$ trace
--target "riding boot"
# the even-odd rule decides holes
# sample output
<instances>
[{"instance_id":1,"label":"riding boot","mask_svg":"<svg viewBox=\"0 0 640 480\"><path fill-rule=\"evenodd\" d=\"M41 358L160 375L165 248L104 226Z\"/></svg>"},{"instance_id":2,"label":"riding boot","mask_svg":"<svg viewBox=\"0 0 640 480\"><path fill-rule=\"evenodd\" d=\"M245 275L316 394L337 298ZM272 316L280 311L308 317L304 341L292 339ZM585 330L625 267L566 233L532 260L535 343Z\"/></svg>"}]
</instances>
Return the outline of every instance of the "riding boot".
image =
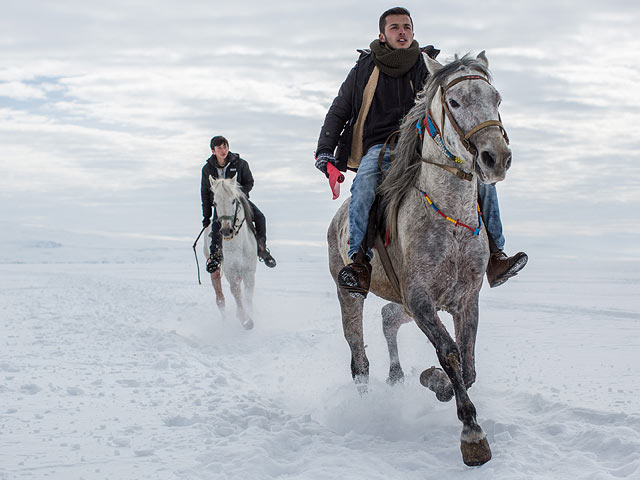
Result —
<instances>
[{"instance_id":1,"label":"riding boot","mask_svg":"<svg viewBox=\"0 0 640 480\"><path fill-rule=\"evenodd\" d=\"M258 254L258 258L265 263L266 266L273 269L276 265L276 261L270 253L269 249L266 246L266 240L261 238L257 240Z\"/></svg>"},{"instance_id":2,"label":"riding boot","mask_svg":"<svg viewBox=\"0 0 640 480\"><path fill-rule=\"evenodd\" d=\"M221 236L219 232L219 226L217 222L212 226L211 235L210 233L211 238L210 255L207 261L206 265L206 269L208 273L213 273L217 271L220 267L222 263L223 257L222 244L222 240Z\"/></svg>"},{"instance_id":3,"label":"riding boot","mask_svg":"<svg viewBox=\"0 0 640 480\"><path fill-rule=\"evenodd\" d=\"M338 274L338 282L339 286L347 291L349 295L355 298L366 298L370 287L371 274L372 268L368 258L359 259L357 255L352 260L352 262L343 267Z\"/></svg>"},{"instance_id":4,"label":"riding boot","mask_svg":"<svg viewBox=\"0 0 640 480\"><path fill-rule=\"evenodd\" d=\"M514 276L525 266L528 260L528 256L523 252L519 252L509 258L503 251L499 250L490 254L489 260L486 271L487 279L490 287L493 288L501 285Z\"/></svg>"},{"instance_id":5,"label":"riding boot","mask_svg":"<svg viewBox=\"0 0 640 480\"><path fill-rule=\"evenodd\" d=\"M222 255L222 249L221 248L217 249L212 249L212 252L206 263L206 271L211 274L216 272L220 267L222 263L223 256Z\"/></svg>"}]
</instances>

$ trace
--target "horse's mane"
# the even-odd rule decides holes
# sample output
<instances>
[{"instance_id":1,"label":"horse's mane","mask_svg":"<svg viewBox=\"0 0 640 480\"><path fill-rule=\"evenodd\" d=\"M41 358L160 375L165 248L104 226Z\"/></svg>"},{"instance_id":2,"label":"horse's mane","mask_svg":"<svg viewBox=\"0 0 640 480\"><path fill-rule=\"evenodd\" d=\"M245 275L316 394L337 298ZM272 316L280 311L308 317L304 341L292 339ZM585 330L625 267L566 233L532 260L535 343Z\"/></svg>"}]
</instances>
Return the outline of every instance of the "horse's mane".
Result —
<instances>
[{"instance_id":1,"label":"horse's mane","mask_svg":"<svg viewBox=\"0 0 640 480\"><path fill-rule=\"evenodd\" d=\"M231 197L232 200L236 199L240 201L244 211L246 222L252 229L253 217L253 211L245 194L239 186L235 179L216 179L214 183L211 187L212 191L219 188L221 190L220 194L227 197Z\"/></svg>"},{"instance_id":2,"label":"horse's mane","mask_svg":"<svg viewBox=\"0 0 640 480\"><path fill-rule=\"evenodd\" d=\"M396 233L398 210L405 196L414 185L420 172L421 162L418 154L420 138L416 131L416 123L422 120L440 86L444 84L447 77L461 68L466 67L478 71L490 80L490 73L486 66L468 53L461 58L456 55L453 61L445 65L435 73L429 75L423 89L417 96L414 105L401 122L399 130L400 134L393 161L391 167L378 188L378 192L383 195L383 206L387 223L390 227L392 235Z\"/></svg>"}]
</instances>

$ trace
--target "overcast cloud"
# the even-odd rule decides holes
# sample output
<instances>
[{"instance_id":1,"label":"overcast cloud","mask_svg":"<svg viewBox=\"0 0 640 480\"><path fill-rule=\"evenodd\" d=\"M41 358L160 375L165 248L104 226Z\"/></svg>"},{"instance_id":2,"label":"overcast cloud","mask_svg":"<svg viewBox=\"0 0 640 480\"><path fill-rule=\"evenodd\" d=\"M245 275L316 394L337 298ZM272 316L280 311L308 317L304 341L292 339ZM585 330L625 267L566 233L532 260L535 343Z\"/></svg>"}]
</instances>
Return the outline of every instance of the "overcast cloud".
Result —
<instances>
[{"instance_id":1,"label":"overcast cloud","mask_svg":"<svg viewBox=\"0 0 640 480\"><path fill-rule=\"evenodd\" d=\"M310 223L299 239L314 241L338 204L331 202L324 178L313 167L313 151L326 110L357 57L355 49L366 47L376 36L379 13L395 4L376 1L271 2L168 1L58 2L28 1L3 3L0 31L0 182L3 220L10 226L35 225L80 230L188 237L199 229L199 171L209 153L208 142L213 134L225 134L232 148L249 161L257 181L253 197L268 215L274 237L286 242L298 218ZM636 234L640 233L640 74L639 5L633 1L460 1L403 3L413 14L417 41L441 48L440 62L457 54L486 50L496 86L504 98L501 111L514 151L514 166L499 190L507 234L526 246L532 237L547 237L549 245L574 235L590 235L605 249L614 245L619 254L640 258Z\"/></svg>"}]
</instances>

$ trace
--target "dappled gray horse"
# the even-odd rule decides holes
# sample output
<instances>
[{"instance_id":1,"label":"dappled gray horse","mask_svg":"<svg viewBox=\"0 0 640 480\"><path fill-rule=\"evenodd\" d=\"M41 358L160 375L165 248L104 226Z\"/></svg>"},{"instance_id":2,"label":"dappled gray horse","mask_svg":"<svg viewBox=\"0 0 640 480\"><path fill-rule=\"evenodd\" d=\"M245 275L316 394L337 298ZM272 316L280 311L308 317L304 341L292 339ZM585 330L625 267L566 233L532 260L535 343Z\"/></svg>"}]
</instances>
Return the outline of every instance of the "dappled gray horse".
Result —
<instances>
[{"instance_id":1,"label":"dappled gray horse","mask_svg":"<svg viewBox=\"0 0 640 480\"><path fill-rule=\"evenodd\" d=\"M430 74L426 85L402 123L394 160L380 187L380 192L384 194L385 218L391 229L391 241L388 251L399 281L399 291L389 280L376 253L372 261L371 292L392 302L383 308L383 325L391 356L390 383L397 381L403 376L397 353L396 333L400 325L413 319L434 346L442 369L433 367L421 373L421 383L435 391L438 400L447 401L455 395L458 418L462 421L461 446L463 461L468 465L481 465L492 457L485 434L476 419L476 410L467 393L476 378L474 352L478 318L478 298L489 256L487 235L481 223L477 201L477 181L492 183L503 180L511 162L511 152L498 113L500 95L490 83L487 59L483 52L475 58L465 55L444 66L425 55L425 60ZM363 299L353 297L338 287L344 333L351 350L351 370L354 381L361 387L368 382L369 364L365 351L362 322ZM337 273L348 261L348 199L337 212L328 230L330 272L338 286ZM438 309L452 314L455 330L455 342L437 316Z\"/></svg>"},{"instance_id":2,"label":"dappled gray horse","mask_svg":"<svg viewBox=\"0 0 640 480\"><path fill-rule=\"evenodd\" d=\"M219 223L222 240L222 246L223 258L221 266L217 271L211 274L211 279L216 295L216 302L224 319L225 316L225 297L222 289L221 276L225 277L229 283L231 292L235 299L237 307L237 318L245 329L251 329L254 325L251 315L257 259L257 245L255 235L251 229L252 221L251 214L252 210L245 195L237 183L235 179L215 179L209 176L214 201L215 221ZM210 235L211 226L207 226L204 245L204 255L208 258L210 254ZM244 284L244 296L242 287Z\"/></svg>"}]
</instances>

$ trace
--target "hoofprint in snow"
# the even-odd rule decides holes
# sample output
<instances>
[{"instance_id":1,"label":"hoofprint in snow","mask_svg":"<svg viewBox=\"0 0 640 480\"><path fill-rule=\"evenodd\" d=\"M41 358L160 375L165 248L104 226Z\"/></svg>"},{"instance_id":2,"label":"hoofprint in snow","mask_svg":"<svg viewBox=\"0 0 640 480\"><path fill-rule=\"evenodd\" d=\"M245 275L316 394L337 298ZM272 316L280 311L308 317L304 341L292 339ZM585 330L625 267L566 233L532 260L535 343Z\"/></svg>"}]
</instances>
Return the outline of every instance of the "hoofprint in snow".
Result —
<instances>
[{"instance_id":1,"label":"hoofprint in snow","mask_svg":"<svg viewBox=\"0 0 640 480\"><path fill-rule=\"evenodd\" d=\"M533 258L525 272L501 288L482 291L477 357L478 382L472 389L481 425L492 445L493 461L476 469L462 465L457 444L459 429L454 403L441 404L418 381L419 372L437 362L433 349L414 324L401 327L399 338L406 380L394 388L385 384L388 360L379 314L383 302L373 296L365 303L365 336L371 367L370 393L359 397L348 371L349 352L342 335L337 304L323 249L290 248L273 271L259 264L256 286L254 330L246 332L237 321L221 321L210 284L197 285L192 255L187 246L184 252L141 252L108 254L104 258L119 258L122 263L64 263L73 260L49 251L41 263L37 252L18 263L0 263L0 288L2 351L0 359L0 479L250 479L293 478L405 479L640 478L640 404L638 339L640 335L639 264Z\"/></svg>"}]
</instances>

